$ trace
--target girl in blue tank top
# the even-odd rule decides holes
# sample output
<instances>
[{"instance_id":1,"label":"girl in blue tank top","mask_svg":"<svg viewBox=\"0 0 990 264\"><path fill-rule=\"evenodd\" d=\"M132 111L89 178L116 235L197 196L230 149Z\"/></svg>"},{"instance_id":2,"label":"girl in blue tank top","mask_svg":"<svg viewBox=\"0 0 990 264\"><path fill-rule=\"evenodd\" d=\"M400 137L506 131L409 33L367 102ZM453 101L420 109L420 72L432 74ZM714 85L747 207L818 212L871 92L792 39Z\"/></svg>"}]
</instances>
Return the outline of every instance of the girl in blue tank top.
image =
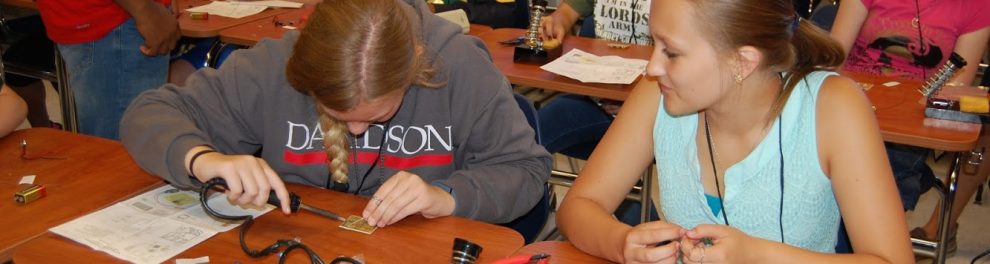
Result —
<instances>
[{"instance_id":1,"label":"girl in blue tank top","mask_svg":"<svg viewBox=\"0 0 990 264\"><path fill-rule=\"evenodd\" d=\"M649 76L638 84L564 200L558 213L558 226L573 245L587 253L618 262L645 263L810 263L913 263L905 219L870 102L853 81L829 71L842 64L843 51L826 33L797 17L790 0L664 0L651 3L650 33L656 45L646 71ZM630 227L612 218L611 214L650 163L656 163L662 220ZM844 219L855 254L834 254L840 221Z\"/></svg>"}]
</instances>

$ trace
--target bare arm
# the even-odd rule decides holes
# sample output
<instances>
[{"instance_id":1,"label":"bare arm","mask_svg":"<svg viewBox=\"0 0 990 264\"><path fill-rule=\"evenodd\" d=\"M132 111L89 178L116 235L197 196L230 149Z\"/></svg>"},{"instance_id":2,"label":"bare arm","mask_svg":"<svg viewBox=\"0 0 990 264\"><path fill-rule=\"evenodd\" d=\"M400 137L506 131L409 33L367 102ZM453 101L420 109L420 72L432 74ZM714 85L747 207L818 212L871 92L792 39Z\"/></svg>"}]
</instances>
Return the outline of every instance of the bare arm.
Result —
<instances>
[{"instance_id":1,"label":"bare arm","mask_svg":"<svg viewBox=\"0 0 990 264\"><path fill-rule=\"evenodd\" d=\"M567 29L573 26L577 20L579 15L575 9L565 2L562 2L558 7L556 11L554 11L552 15L544 17L541 21L540 34L541 38L546 39L550 38L554 39L563 40L567 34Z\"/></svg>"},{"instance_id":2,"label":"bare arm","mask_svg":"<svg viewBox=\"0 0 990 264\"><path fill-rule=\"evenodd\" d=\"M990 26L971 32L959 36L954 47L954 51L966 60L967 65L956 74L951 82L955 83L959 83L963 85L972 85L978 70L978 66L987 47L987 40L990 39Z\"/></svg>"},{"instance_id":3,"label":"bare arm","mask_svg":"<svg viewBox=\"0 0 990 264\"><path fill-rule=\"evenodd\" d=\"M632 228L613 218L612 213L652 161L653 155L652 131L660 96L659 90L655 81L647 81L643 79L631 93L619 114L591 156L573 186L566 195L559 211L558 225L571 242L582 251L614 261L623 262L623 250L627 234Z\"/></svg>"},{"instance_id":4,"label":"bare arm","mask_svg":"<svg viewBox=\"0 0 990 264\"><path fill-rule=\"evenodd\" d=\"M3 137L10 133L25 120L27 113L27 106L24 100L9 87L5 85L0 90L0 137Z\"/></svg>"},{"instance_id":5,"label":"bare arm","mask_svg":"<svg viewBox=\"0 0 990 264\"><path fill-rule=\"evenodd\" d=\"M140 48L143 53L148 56L166 55L175 47L177 41L180 37L180 33L177 20L170 12L168 8L151 0L115 0L116 3L134 18L138 31L145 40L145 42Z\"/></svg>"},{"instance_id":6,"label":"bare arm","mask_svg":"<svg viewBox=\"0 0 990 264\"><path fill-rule=\"evenodd\" d=\"M839 43L847 56L859 33L862 26L868 15L868 11L860 0L846 0L839 6L839 10L835 19L830 33L831 37Z\"/></svg>"}]
</instances>

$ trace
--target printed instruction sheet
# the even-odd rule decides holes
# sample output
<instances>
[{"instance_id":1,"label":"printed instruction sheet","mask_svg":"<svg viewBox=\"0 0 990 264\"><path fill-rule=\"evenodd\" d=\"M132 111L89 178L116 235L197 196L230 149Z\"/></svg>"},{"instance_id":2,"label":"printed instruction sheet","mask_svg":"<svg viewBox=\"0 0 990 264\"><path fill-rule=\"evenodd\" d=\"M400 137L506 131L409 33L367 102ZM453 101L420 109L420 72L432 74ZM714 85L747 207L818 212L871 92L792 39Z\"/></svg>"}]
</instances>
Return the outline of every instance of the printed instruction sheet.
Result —
<instances>
[{"instance_id":1,"label":"printed instruction sheet","mask_svg":"<svg viewBox=\"0 0 990 264\"><path fill-rule=\"evenodd\" d=\"M218 233L232 229L241 223L213 218L206 214L200 203L198 192L177 190L169 184L55 227L49 230L55 233L118 258L135 263L161 263ZM211 208L221 213L234 216L250 214L257 217L273 209L273 206L254 208L247 208L231 205L223 194L217 192L212 194L208 202Z\"/></svg>"},{"instance_id":2,"label":"printed instruction sheet","mask_svg":"<svg viewBox=\"0 0 990 264\"><path fill-rule=\"evenodd\" d=\"M545 65L541 66L541 69L584 82L589 83L630 84L635 81L637 77L643 73L647 64L646 60L624 58L617 56L599 56L577 49L572 49L557 59Z\"/></svg>"}]
</instances>

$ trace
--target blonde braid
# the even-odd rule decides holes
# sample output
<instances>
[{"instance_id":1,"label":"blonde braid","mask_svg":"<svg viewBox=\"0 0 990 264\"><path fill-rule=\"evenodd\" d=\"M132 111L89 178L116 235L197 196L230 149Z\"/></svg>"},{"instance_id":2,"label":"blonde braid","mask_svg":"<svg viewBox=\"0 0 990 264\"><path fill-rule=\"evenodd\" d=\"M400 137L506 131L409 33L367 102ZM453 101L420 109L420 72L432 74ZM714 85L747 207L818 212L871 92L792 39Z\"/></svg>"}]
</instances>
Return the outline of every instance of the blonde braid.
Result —
<instances>
[{"instance_id":1,"label":"blonde braid","mask_svg":"<svg viewBox=\"0 0 990 264\"><path fill-rule=\"evenodd\" d=\"M348 183L348 156L349 152L348 131L345 123L335 119L321 112L319 120L323 134L323 141L324 149L327 154L329 166L333 181L337 183Z\"/></svg>"}]
</instances>

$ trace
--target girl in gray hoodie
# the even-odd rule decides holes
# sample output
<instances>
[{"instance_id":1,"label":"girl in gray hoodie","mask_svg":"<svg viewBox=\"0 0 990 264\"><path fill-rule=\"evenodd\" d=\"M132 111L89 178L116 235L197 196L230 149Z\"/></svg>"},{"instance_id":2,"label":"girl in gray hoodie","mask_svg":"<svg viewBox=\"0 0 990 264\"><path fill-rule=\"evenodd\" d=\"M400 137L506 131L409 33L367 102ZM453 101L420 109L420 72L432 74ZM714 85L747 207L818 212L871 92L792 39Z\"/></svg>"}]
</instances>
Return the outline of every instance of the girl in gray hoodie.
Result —
<instances>
[{"instance_id":1,"label":"girl in gray hoodie","mask_svg":"<svg viewBox=\"0 0 990 264\"><path fill-rule=\"evenodd\" d=\"M271 189L286 204L287 192L283 182L311 185L372 197L362 214L371 225L385 226L417 213L430 217L454 215L496 223L508 222L528 212L541 199L550 170L550 155L534 141L534 134L512 97L507 79L496 69L481 41L460 33L460 28L429 13L422 0L327 0L317 6L303 31L290 31L280 39L265 39L250 49L234 52L219 69L205 68L191 75L184 86L167 85L142 94L130 105L121 122L122 142L141 167L179 187L193 187L211 178L223 177L229 185L228 198L239 203L264 204Z\"/></svg>"}]
</instances>

